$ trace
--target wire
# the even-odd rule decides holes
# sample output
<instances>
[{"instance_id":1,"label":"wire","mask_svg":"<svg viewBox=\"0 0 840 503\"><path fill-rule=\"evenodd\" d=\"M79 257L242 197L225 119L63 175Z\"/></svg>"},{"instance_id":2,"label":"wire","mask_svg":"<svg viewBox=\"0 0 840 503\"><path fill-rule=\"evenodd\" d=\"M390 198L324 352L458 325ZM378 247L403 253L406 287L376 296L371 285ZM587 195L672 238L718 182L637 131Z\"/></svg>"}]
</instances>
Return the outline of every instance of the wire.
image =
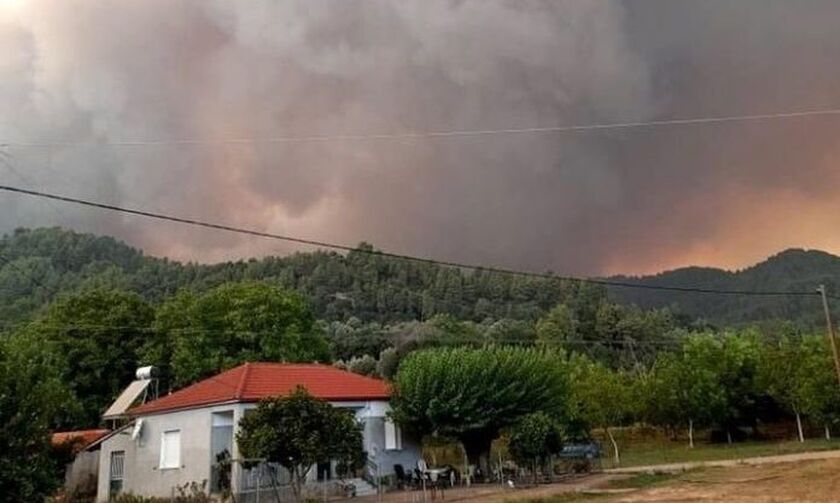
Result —
<instances>
[{"instance_id":1,"label":"wire","mask_svg":"<svg viewBox=\"0 0 840 503\"><path fill-rule=\"evenodd\" d=\"M249 137L213 139L207 138L158 139L142 140L82 141L26 142L7 141L0 143L0 147L20 148L69 147L89 146L94 147L133 147L186 145L232 144L331 142L432 139L437 138L469 137L510 134L514 135L579 132L624 129L713 124L735 122L774 120L781 119L840 115L840 108L830 108L772 113L659 120L575 125L520 128L449 130L349 135L325 135L270 137L259 138Z\"/></svg>"},{"instance_id":2,"label":"wire","mask_svg":"<svg viewBox=\"0 0 840 503\"><path fill-rule=\"evenodd\" d=\"M592 284L611 287L690 293L728 295L757 296L799 296L814 297L820 294L816 291L802 291L768 290L762 291L717 289L631 283L631 282L557 275L516 270L502 267L484 266L445 260L441 260L376 250L372 250L316 240L283 235L227 225L112 205L93 201L5 185L0 185L0 190L45 199L58 201L166 221L206 228L312 246L410 261L419 263L503 274Z\"/></svg>"},{"instance_id":3,"label":"wire","mask_svg":"<svg viewBox=\"0 0 840 503\"><path fill-rule=\"evenodd\" d=\"M597 338L578 340L546 341L513 337L499 337L479 335L465 337L453 335L450 341L441 341L434 337L419 340L403 341L408 343L413 342L433 344L440 341L443 345L475 344L514 344L563 347L567 345L588 346L679 346L682 342L681 337L669 338L654 338L639 340L625 338L621 339ZM276 336L278 332L270 330L212 329L202 328L181 328L163 329L145 326L101 325L91 324L71 324L53 325L41 323L37 321L5 326L6 330L15 330L21 328L35 328L41 333L95 330L129 331L145 333L186 334L220 334L241 335ZM390 343L399 345L400 339L397 335Z\"/></svg>"}]
</instances>

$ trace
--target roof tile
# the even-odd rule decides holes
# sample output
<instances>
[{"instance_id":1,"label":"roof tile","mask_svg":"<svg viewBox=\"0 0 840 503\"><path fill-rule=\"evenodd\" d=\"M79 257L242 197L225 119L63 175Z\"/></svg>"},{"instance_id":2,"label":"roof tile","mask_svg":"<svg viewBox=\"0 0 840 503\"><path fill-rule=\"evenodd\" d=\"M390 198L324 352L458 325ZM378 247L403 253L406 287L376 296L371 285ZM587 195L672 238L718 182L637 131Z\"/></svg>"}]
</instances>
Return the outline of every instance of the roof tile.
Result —
<instances>
[{"instance_id":1,"label":"roof tile","mask_svg":"<svg viewBox=\"0 0 840 503\"><path fill-rule=\"evenodd\" d=\"M363 376L326 365L314 364L246 363L168 395L131 409L129 414L136 416L204 406L228 402L254 402L265 398L288 395L298 386L302 386L315 397L331 401L386 400L391 396L386 381Z\"/></svg>"}]
</instances>

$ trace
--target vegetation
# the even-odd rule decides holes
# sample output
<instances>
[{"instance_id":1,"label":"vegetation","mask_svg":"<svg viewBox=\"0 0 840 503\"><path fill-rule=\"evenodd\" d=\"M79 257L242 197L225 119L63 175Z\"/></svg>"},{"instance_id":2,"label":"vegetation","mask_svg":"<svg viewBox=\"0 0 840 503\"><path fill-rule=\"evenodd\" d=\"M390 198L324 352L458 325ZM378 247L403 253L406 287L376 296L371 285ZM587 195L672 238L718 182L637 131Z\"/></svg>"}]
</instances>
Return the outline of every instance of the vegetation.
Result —
<instances>
[{"instance_id":1,"label":"vegetation","mask_svg":"<svg viewBox=\"0 0 840 503\"><path fill-rule=\"evenodd\" d=\"M535 484L538 480L538 467L545 464L551 456L559 453L563 446L563 434L562 427L558 421L544 412L536 412L522 417L511 429L509 436L509 451L517 462L524 466L531 465Z\"/></svg>"},{"instance_id":2,"label":"vegetation","mask_svg":"<svg viewBox=\"0 0 840 503\"><path fill-rule=\"evenodd\" d=\"M330 321L357 318L363 322L390 323L431 318L437 314L449 314L461 319L479 322L487 318L535 320L554 305L576 295L578 286L557 280L519 277L482 271L472 273L453 268L410 262L362 252L351 252L346 255L328 252L301 253L288 256L206 265L181 263L145 256L141 252L111 238L77 233L57 228L21 229L0 239L0 255L12 263L0 266L0 321L19 321L30 317L59 294L101 286L135 292L151 303L157 303L184 289L202 292L229 282L252 280L270 282L301 293L309 302L316 318ZM374 251L370 245L361 244L359 250Z\"/></svg>"},{"instance_id":3,"label":"vegetation","mask_svg":"<svg viewBox=\"0 0 840 503\"><path fill-rule=\"evenodd\" d=\"M456 348L429 349L412 353L402 363L395 379L396 392L392 400L394 418L406 428L419 434L435 435L454 438L461 442L470 461L486 470L491 443L502 429L515 423L528 414L542 412L558 420L568 419L569 390L570 386L564 355L553 351L507 347L489 347L482 349Z\"/></svg>"},{"instance_id":4,"label":"vegetation","mask_svg":"<svg viewBox=\"0 0 840 503\"><path fill-rule=\"evenodd\" d=\"M208 493L205 483L200 484L195 482L175 487L173 498L165 498L140 496L129 493L121 493L111 500L114 503L211 503L213 500Z\"/></svg>"},{"instance_id":5,"label":"vegetation","mask_svg":"<svg viewBox=\"0 0 840 503\"><path fill-rule=\"evenodd\" d=\"M631 385L628 376L621 372L614 372L600 364L591 362L586 359L579 359L577 363L577 368L575 373L574 390L579 413L583 422L593 428L601 428L612 444L614 460L617 465L620 461L620 452L618 444L610 429L627 423L632 416L632 409L634 405Z\"/></svg>"},{"instance_id":6,"label":"vegetation","mask_svg":"<svg viewBox=\"0 0 840 503\"><path fill-rule=\"evenodd\" d=\"M840 449L840 440L826 440L822 438L806 438L805 442L800 442L796 439L781 441L755 440L738 442L733 444L704 442L699 442L691 449L682 441L676 442L668 438L634 439L617 431L615 434L619 442L624 445L620 467L627 467L663 464L725 460L734 460L755 457L771 456ZM611 458L604 458L603 468L617 467Z\"/></svg>"},{"instance_id":7,"label":"vegetation","mask_svg":"<svg viewBox=\"0 0 840 503\"><path fill-rule=\"evenodd\" d=\"M63 474L62 467L52 455L49 432L52 422L58 420L68 408L70 393L62 381L59 370L61 366L59 355L44 341L23 336L14 336L0 342L0 454L0 493L5 501L42 501L57 488Z\"/></svg>"},{"instance_id":8,"label":"vegetation","mask_svg":"<svg viewBox=\"0 0 840 503\"><path fill-rule=\"evenodd\" d=\"M63 296L50 305L43 316L22 331L33 337L41 338L55 350L61 360L56 368L73 393L79 405L76 417L64 425L73 427L97 424L103 411L133 378L139 359L138 351L147 337L154 317L154 310L136 294L98 288L70 296Z\"/></svg>"},{"instance_id":9,"label":"vegetation","mask_svg":"<svg viewBox=\"0 0 840 503\"><path fill-rule=\"evenodd\" d=\"M186 291L167 301L158 308L154 327L155 339L145 346L145 360L164 369L171 369L173 385L180 386L195 381L247 361L326 361L330 359L328 345L315 326L315 318L306 302L300 295L265 283L242 282L225 284L198 295Z\"/></svg>"},{"instance_id":10,"label":"vegetation","mask_svg":"<svg viewBox=\"0 0 840 503\"><path fill-rule=\"evenodd\" d=\"M695 310L721 310L721 320L771 319L777 315L799 322L723 328L677 313L699 298L691 295L675 310L642 298L643 307L614 303L604 289L547 278L525 278L405 262L377 255L367 245L345 255L322 252L215 265L182 264L148 257L116 241L55 229L22 230L0 239L0 254L11 262L0 265L0 448L32 463L15 464L14 480L2 478L1 491L24 495L21 500L49 492L56 479L43 450L49 428L95 427L102 411L130 381L136 367L150 363L160 367L170 388L180 387L248 360L332 362L356 373L386 377L395 383L394 417L407 431L460 441L470 461L485 468L491 441L507 432L512 454L520 460L539 458L565 438L543 437L561 431L567 441L602 435L615 463L632 464L644 456L644 449L627 453L620 431L627 425L648 424L688 441L681 457L707 456L708 446L695 446L696 431L711 432L712 440L731 443L757 438L766 423L789 419L798 423L798 440L807 447L816 427L829 439L840 421L840 393L825 336L811 329L804 313L820 312L808 297L791 299L784 312L758 298L758 312L715 295ZM805 284L781 285L785 265L805 264L833 272L833 258L793 251L759 266L732 275L749 283L707 283L718 273L693 271L709 281L696 284L721 288L806 288ZM256 451L276 456L255 432L247 439ZM350 447L341 454L350 466L357 451ZM675 272L661 278L682 278ZM24 425L20 417L35 417Z\"/></svg>"},{"instance_id":11,"label":"vegetation","mask_svg":"<svg viewBox=\"0 0 840 503\"><path fill-rule=\"evenodd\" d=\"M832 291L837 292L840 287L840 257L814 250L789 249L755 265L736 272L704 267L686 267L647 277L616 277L619 281L649 285L664 285L692 288L741 290L790 290L813 293L817 285L824 284ZM810 328L820 326L822 322L818 297L795 297L783 296L751 297L747 303L739 297L690 293L682 293L676 296L672 292L625 288L616 288L612 293L616 299L624 303L635 304L645 309L678 306L679 312L692 319L703 320L721 326L758 323L771 328L779 326L779 320L796 322Z\"/></svg>"},{"instance_id":12,"label":"vegetation","mask_svg":"<svg viewBox=\"0 0 840 503\"><path fill-rule=\"evenodd\" d=\"M311 467L316 463L334 460L338 462L340 474L362 467L365 457L361 427L351 411L334 407L327 402L313 397L301 387L289 396L261 401L254 412L247 415L242 419L236 438L244 458L261 459L284 466L291 474L294 493L300 500L302 485Z\"/></svg>"}]
</instances>

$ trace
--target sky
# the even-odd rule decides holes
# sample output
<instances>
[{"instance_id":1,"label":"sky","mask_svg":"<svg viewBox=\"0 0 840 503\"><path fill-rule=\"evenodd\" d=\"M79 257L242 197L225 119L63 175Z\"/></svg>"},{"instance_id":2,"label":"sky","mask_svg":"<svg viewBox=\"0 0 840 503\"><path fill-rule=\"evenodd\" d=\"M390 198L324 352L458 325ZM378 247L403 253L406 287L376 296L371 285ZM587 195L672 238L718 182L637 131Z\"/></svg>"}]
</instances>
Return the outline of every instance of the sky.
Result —
<instances>
[{"instance_id":1,"label":"sky","mask_svg":"<svg viewBox=\"0 0 840 503\"><path fill-rule=\"evenodd\" d=\"M840 108L840 3L833 0L585 0L248 0L166 0L76 1L0 0L0 151L1 183L351 246L364 240L388 251L463 262L581 275L649 273L690 264L739 269L791 246L840 252L837 216L840 205L840 115L739 122L569 132L385 139L343 139L335 137L466 130L493 130L779 113ZM0 193L0 233L19 227L60 226L117 237L154 255L207 262L304 250L281 242L190 228ZM334 138L329 141L263 141L314 136Z\"/></svg>"}]
</instances>

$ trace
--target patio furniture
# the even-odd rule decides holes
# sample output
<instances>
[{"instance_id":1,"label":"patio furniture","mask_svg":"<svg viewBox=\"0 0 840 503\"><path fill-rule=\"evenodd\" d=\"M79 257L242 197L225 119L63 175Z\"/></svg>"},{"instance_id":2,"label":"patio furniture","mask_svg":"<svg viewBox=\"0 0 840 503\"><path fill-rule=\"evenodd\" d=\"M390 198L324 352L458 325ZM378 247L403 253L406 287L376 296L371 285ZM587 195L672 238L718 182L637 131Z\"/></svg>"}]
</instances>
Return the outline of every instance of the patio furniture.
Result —
<instances>
[{"instance_id":1,"label":"patio furniture","mask_svg":"<svg viewBox=\"0 0 840 503\"><path fill-rule=\"evenodd\" d=\"M413 478L410 474L406 473L405 468L400 464L394 464L394 471L396 479L398 489L402 489L413 486Z\"/></svg>"}]
</instances>

